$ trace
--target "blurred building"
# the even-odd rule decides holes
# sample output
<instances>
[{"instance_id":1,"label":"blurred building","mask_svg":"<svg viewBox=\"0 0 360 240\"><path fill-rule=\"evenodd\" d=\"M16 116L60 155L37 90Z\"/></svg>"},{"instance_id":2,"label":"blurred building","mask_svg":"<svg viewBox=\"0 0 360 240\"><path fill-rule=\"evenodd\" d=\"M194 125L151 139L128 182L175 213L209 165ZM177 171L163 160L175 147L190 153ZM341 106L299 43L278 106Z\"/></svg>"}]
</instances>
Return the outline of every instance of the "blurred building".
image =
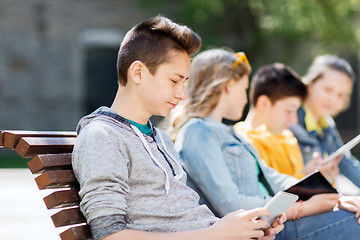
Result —
<instances>
[{"instance_id":1,"label":"blurred building","mask_svg":"<svg viewBox=\"0 0 360 240\"><path fill-rule=\"evenodd\" d=\"M110 105L117 89L116 62L117 51L124 34L135 24L149 17L140 10L135 1L121 0L78 0L74 1L64 0L0 0L0 129L58 130L74 130L80 117L92 111L101 104Z\"/></svg>"}]
</instances>

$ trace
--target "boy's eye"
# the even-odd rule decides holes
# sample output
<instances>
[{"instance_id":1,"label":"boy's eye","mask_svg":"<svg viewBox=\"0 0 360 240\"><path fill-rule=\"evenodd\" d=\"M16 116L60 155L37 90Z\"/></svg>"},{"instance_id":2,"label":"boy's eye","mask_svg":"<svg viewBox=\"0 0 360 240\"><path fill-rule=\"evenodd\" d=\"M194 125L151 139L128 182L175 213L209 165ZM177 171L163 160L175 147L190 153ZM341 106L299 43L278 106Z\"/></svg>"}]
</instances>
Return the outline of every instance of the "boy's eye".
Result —
<instances>
[{"instance_id":1,"label":"boy's eye","mask_svg":"<svg viewBox=\"0 0 360 240\"><path fill-rule=\"evenodd\" d=\"M177 83L177 81L172 79L170 79L173 83Z\"/></svg>"}]
</instances>

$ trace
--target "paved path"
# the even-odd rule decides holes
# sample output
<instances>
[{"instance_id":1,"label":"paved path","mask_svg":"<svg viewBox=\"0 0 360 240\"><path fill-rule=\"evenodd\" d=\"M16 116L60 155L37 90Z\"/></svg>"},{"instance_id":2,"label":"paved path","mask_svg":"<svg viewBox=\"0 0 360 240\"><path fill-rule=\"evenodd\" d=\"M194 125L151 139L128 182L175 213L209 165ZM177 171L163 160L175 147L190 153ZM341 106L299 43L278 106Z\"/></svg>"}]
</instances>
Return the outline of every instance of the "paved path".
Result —
<instances>
[{"instance_id":1,"label":"paved path","mask_svg":"<svg viewBox=\"0 0 360 240\"><path fill-rule=\"evenodd\" d=\"M52 192L46 189L44 193L38 190L38 189L31 173L28 169L0 169L0 239L3 240L59 240L60 238L58 234L66 229L56 229L51 220L50 216L58 211L56 210L47 210L42 198Z\"/></svg>"}]
</instances>

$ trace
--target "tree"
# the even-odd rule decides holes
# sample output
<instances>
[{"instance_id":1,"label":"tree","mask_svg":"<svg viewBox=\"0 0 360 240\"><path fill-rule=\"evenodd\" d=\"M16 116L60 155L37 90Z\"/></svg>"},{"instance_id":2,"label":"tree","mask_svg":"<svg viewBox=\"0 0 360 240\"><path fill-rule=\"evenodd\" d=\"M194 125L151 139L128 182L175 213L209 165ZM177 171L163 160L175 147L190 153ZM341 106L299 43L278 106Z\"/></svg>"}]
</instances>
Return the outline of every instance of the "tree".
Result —
<instances>
[{"instance_id":1,"label":"tree","mask_svg":"<svg viewBox=\"0 0 360 240\"><path fill-rule=\"evenodd\" d=\"M273 62L283 62L292 66L302 74L315 55L326 53L339 55L348 59L353 62L357 57L356 51L359 46L359 37L356 32L360 9L360 0L344 0L340 1L334 0L270 0L244 0L240 1L234 0L194 0L174 1L156 0L150 1L138 0L139 4L148 11L150 7L154 10L192 27L203 38L203 48L227 46L235 50L242 50L246 52L254 67Z\"/></svg>"}]
</instances>

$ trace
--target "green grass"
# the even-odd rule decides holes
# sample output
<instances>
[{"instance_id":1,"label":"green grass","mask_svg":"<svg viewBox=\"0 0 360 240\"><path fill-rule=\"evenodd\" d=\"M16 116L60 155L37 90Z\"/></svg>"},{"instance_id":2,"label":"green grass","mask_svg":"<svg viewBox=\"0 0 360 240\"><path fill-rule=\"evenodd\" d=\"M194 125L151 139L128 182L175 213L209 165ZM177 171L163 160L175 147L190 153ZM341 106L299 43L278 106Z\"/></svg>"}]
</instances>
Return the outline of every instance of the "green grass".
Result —
<instances>
[{"instance_id":1,"label":"green grass","mask_svg":"<svg viewBox=\"0 0 360 240\"><path fill-rule=\"evenodd\" d=\"M0 168L27 168L27 162L31 159L24 159L19 156L14 152L9 150L4 149L0 149Z\"/></svg>"}]
</instances>

